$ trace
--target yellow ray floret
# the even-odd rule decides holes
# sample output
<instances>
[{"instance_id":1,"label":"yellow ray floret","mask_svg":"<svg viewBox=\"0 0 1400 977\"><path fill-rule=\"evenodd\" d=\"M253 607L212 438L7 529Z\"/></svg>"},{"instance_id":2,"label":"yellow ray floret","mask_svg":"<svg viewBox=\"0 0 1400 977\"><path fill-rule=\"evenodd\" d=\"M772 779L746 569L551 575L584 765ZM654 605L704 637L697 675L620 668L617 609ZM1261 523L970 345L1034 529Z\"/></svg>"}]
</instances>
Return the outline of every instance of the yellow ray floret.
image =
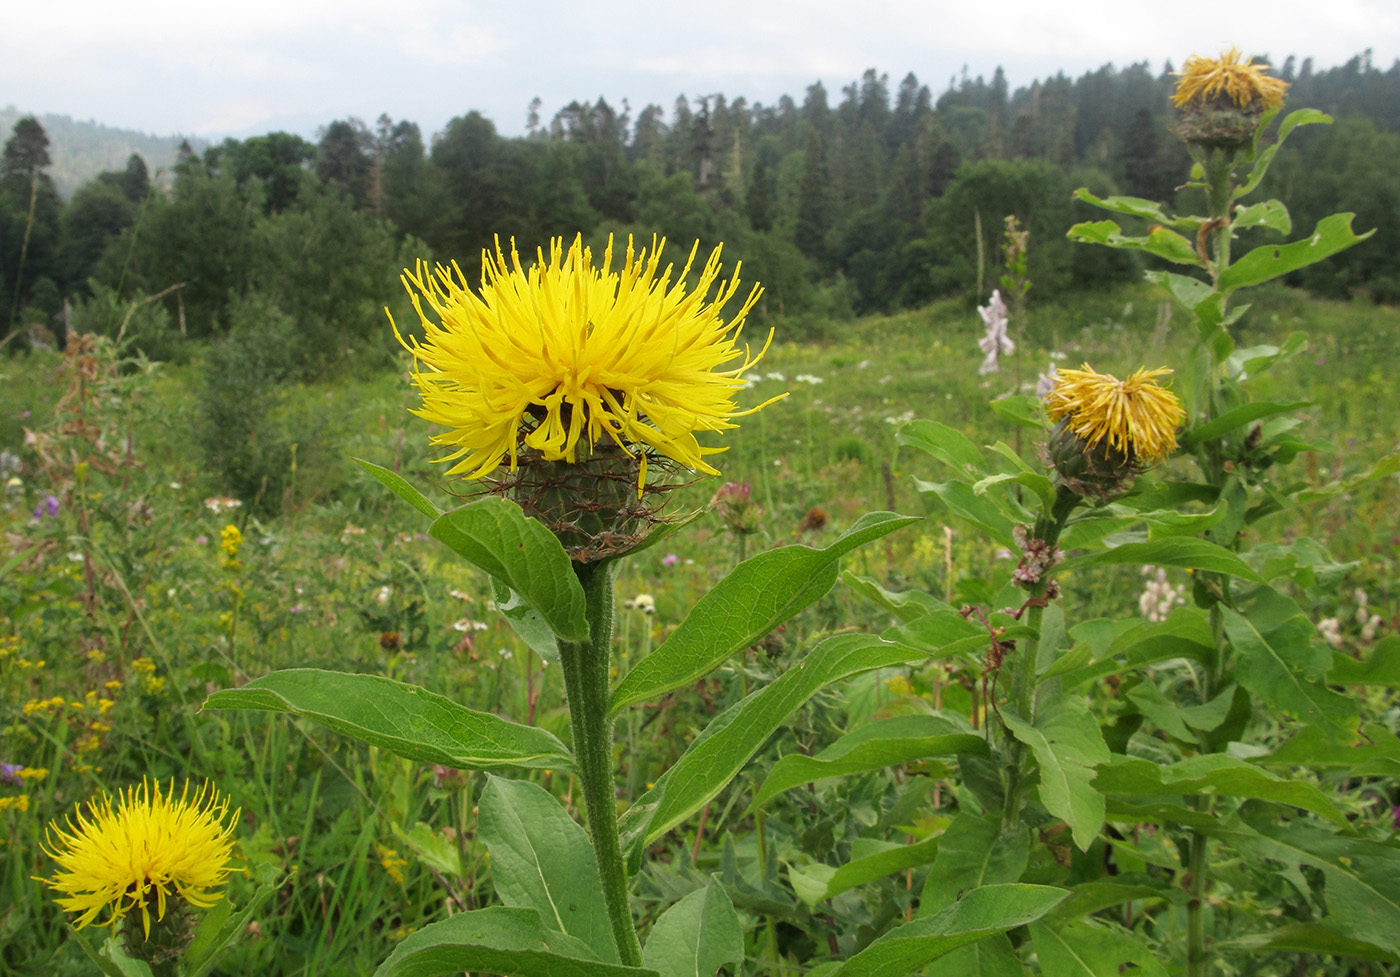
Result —
<instances>
[{"instance_id":1,"label":"yellow ray floret","mask_svg":"<svg viewBox=\"0 0 1400 977\"><path fill-rule=\"evenodd\" d=\"M61 894L56 901L63 910L79 914L76 926L83 929L105 911L110 915L100 925L113 925L133 910L140 909L145 935L149 938L152 903L157 921L165 916L168 900L177 896L193 907L208 908L222 897L213 890L222 885L231 870L232 834L239 812L228 817L228 801L206 783L191 795L188 780L178 798L173 794L173 780L166 790L146 782L117 795L116 806L105 792L93 800L86 816L80 811L67 820L67 830L51 822L44 848L59 868L52 877L39 879Z\"/></svg>"},{"instance_id":2,"label":"yellow ray floret","mask_svg":"<svg viewBox=\"0 0 1400 977\"><path fill-rule=\"evenodd\" d=\"M1182 108L1194 103L1202 103L1222 94L1233 100L1242 109L1256 104L1265 108L1282 106L1288 83L1280 79L1267 76L1268 65L1255 65L1251 59L1244 62L1238 48L1231 48L1216 58L1206 58L1194 55L1187 60L1172 98L1175 105Z\"/></svg>"},{"instance_id":3,"label":"yellow ray floret","mask_svg":"<svg viewBox=\"0 0 1400 977\"><path fill-rule=\"evenodd\" d=\"M1140 464L1149 465L1161 461L1177 449L1176 431L1185 416L1178 398L1155 380L1171 373L1171 369L1139 370L1122 382L1111 375L1096 373L1085 363L1080 370L1058 370L1056 384L1046 397L1047 412L1053 421L1068 417L1070 430L1091 448L1106 438L1111 446L1129 455Z\"/></svg>"},{"instance_id":4,"label":"yellow ray floret","mask_svg":"<svg viewBox=\"0 0 1400 977\"><path fill-rule=\"evenodd\" d=\"M431 441L452 451L441 460L455 462L448 474L480 479L505 464L514 472L523 446L548 461L576 462L581 441L588 447L610 442L640 461L640 480L645 482L647 449L699 472L718 474L702 457L723 449L700 446L695 433L734 428L733 418L761 409L739 410L732 398L768 346L755 355L736 345L744 320L762 292L756 285L727 324L718 314L739 288L738 276L720 282L720 247L711 252L692 291L685 285L698 251L698 241L673 284L671 265L660 266L664 240L636 252L630 237L621 269L614 272L611 237L600 267L577 236L567 250L557 238L527 271L512 244L508 259L497 242L494 253L484 252L481 287L472 293L459 267L429 269L421 262L402 278L425 329L425 340L408 345L415 358L413 380L424 398L417 415L444 428ZM714 299L705 299L718 280Z\"/></svg>"}]
</instances>

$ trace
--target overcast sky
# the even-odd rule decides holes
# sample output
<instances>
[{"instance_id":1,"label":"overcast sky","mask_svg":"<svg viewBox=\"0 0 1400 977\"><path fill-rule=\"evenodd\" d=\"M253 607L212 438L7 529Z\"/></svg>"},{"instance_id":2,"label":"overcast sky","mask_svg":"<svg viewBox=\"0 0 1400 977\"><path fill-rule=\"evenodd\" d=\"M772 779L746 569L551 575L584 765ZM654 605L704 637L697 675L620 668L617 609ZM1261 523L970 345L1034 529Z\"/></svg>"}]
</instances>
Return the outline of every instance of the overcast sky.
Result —
<instances>
[{"instance_id":1,"label":"overcast sky","mask_svg":"<svg viewBox=\"0 0 1400 977\"><path fill-rule=\"evenodd\" d=\"M178 0L0 0L0 104L150 132L218 137L286 129L311 137L328 121L355 115L372 124L381 113L418 122L427 135L472 108L483 112L506 136L523 133L529 102L539 96L545 121L570 100L629 101L634 112L652 102L669 109L678 95L724 94L770 105L785 93L801 102L806 87L820 78L836 103L841 89L871 67L889 75L892 90L911 69L937 96L963 68L988 77L1002 65L1013 88L1063 69L1073 77L1104 64L1181 64L1190 53L1214 54L1231 43L1281 63L1288 54L1313 58L1319 69L1338 65L1369 48L1376 66L1387 69L1400 55L1400 1L1383 0L1215 0L1204 4L1142 0L712 0L698 3L439 0Z\"/></svg>"}]
</instances>

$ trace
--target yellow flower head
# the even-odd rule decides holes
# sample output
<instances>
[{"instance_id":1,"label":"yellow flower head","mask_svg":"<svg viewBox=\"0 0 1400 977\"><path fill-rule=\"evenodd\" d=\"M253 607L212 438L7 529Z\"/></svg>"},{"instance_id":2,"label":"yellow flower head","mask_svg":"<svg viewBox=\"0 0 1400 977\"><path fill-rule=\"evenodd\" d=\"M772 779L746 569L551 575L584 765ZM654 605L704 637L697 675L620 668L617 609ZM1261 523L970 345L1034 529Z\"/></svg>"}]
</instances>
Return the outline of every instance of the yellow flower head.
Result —
<instances>
[{"instance_id":1,"label":"yellow flower head","mask_svg":"<svg viewBox=\"0 0 1400 977\"><path fill-rule=\"evenodd\" d=\"M1056 384L1046 397L1046 410L1053 421L1066 418L1069 429L1091 449L1107 438L1110 447L1121 452L1137 464L1150 465L1162 460L1177 449L1176 430L1185 417L1178 398L1155 380L1172 372L1165 368L1153 370L1140 369L1126 380L1095 372L1085 363L1080 370L1058 370Z\"/></svg>"},{"instance_id":2,"label":"yellow flower head","mask_svg":"<svg viewBox=\"0 0 1400 977\"><path fill-rule=\"evenodd\" d=\"M718 474L703 457L722 449L700 446L695 433L734 428L732 419L759 409L739 410L731 397L746 384L743 375L761 358L736 345L744 320L762 291L755 285L728 323L719 314L738 290L738 275L719 283L712 301L705 298L720 276L720 247L709 254L693 291L686 284L699 244L673 281L673 266L660 264L664 240L635 252L630 237L621 269L614 270L611 237L600 267L577 236L567 250L557 238L527 271L515 249L483 253L482 286L472 293L459 267L429 269L421 262L402 278L427 333L423 342L404 343L416 357L413 379L424 401L415 414L444 428L431 442L451 450L442 460L455 462L448 474L480 479L506 463L515 472L522 448L549 462L576 463L581 440L589 448L615 446L639 463L639 487L645 483L648 453L653 452L699 472Z\"/></svg>"},{"instance_id":3,"label":"yellow flower head","mask_svg":"<svg viewBox=\"0 0 1400 977\"><path fill-rule=\"evenodd\" d=\"M37 878L62 895L55 900L63 910L81 914L75 924L82 929L104 911L110 915L99 925L113 925L133 910L140 909L145 936L149 939L152 902L158 922L166 915L167 903L177 897L193 907L208 908L221 898L213 890L222 885L231 870L232 834L239 812L227 817L229 801L206 783L191 795L188 780L178 800L173 793L173 780L167 790L144 781L139 787L130 787L125 794L118 793L115 809L110 796L101 793L90 805L87 817L80 810L67 820L67 830L52 821L44 848L59 868L51 878Z\"/></svg>"},{"instance_id":4,"label":"yellow flower head","mask_svg":"<svg viewBox=\"0 0 1400 977\"><path fill-rule=\"evenodd\" d=\"M1283 103L1288 83L1280 79L1266 76L1268 65L1255 65L1251 59L1242 61L1240 50L1232 47L1214 59L1192 55L1186 62L1172 100L1178 108L1210 102L1222 96L1229 98L1241 109L1280 107Z\"/></svg>"}]
</instances>

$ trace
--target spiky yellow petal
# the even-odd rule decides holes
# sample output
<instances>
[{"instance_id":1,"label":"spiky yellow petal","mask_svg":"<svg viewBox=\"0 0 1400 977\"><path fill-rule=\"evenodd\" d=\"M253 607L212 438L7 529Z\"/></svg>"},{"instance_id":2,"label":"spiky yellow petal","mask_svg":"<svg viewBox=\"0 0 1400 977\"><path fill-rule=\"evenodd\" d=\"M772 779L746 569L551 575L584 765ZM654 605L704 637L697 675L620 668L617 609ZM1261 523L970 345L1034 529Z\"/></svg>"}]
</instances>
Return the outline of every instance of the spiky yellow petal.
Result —
<instances>
[{"instance_id":1,"label":"spiky yellow petal","mask_svg":"<svg viewBox=\"0 0 1400 977\"><path fill-rule=\"evenodd\" d=\"M37 879L62 894L55 902L66 911L80 914L76 922L78 929L91 924L104 910L110 915L100 925L113 925L135 909L141 912L144 931L149 938L152 908L158 921L165 916L168 900L177 896L193 907L207 908L221 898L215 891L231 872L232 834L239 812L228 818L228 797L221 797L207 782L191 794L188 780L178 798L173 794L173 780L166 789L144 782L117 795L116 807L105 792L91 802L86 817L81 810L66 820L67 829L51 822L44 849L59 867L52 877Z\"/></svg>"},{"instance_id":2,"label":"spiky yellow petal","mask_svg":"<svg viewBox=\"0 0 1400 977\"><path fill-rule=\"evenodd\" d=\"M1104 440L1140 465L1149 465L1161 461L1177 449L1176 430L1185 417L1179 399L1156 380L1173 372L1165 368L1150 370L1142 368L1125 380L1094 372L1086 363L1078 370L1068 369L1058 371L1055 384L1044 401L1051 420L1066 418L1073 433L1091 448Z\"/></svg>"},{"instance_id":3,"label":"spiky yellow petal","mask_svg":"<svg viewBox=\"0 0 1400 977\"><path fill-rule=\"evenodd\" d=\"M721 449L700 446L695 433L734 428L732 419L759 409L739 410L732 398L768 346L755 355L736 344L744 321L762 291L755 286L727 324L718 314L739 288L737 276L720 282L720 247L709 254L693 291L686 286L699 242L672 284L672 265L660 265L664 240L636 252L630 237L621 269L614 272L612 238L599 267L577 236L567 250L557 238L527 271L515 250L484 253L481 287L474 294L457 265L430 270L422 263L402 278L426 331L424 341L408 344L415 357L413 380L423 396L417 415L445 428L431 442L449 449L450 474L480 479L506 464L514 472L522 450L534 451L545 461L575 463L580 449L611 443L640 461L640 481L645 481L647 452L655 452L697 472L718 473L703 457Z\"/></svg>"},{"instance_id":4,"label":"spiky yellow petal","mask_svg":"<svg viewBox=\"0 0 1400 977\"><path fill-rule=\"evenodd\" d=\"M1186 62L1172 100L1177 107L1184 108L1191 104L1207 102L1224 94L1242 109L1254 107L1271 108L1282 106L1289 83L1280 79L1266 76L1269 66L1254 63L1252 59L1244 60L1238 48L1231 47L1217 58L1208 58L1192 55Z\"/></svg>"}]
</instances>

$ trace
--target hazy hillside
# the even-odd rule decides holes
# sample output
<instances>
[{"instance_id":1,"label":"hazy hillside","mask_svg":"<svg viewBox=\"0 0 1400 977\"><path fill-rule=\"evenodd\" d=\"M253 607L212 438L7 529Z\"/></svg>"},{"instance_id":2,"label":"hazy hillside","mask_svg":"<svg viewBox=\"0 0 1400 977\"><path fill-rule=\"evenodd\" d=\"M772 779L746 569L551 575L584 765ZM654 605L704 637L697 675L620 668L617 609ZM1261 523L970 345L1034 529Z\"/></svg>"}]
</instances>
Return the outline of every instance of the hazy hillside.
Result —
<instances>
[{"instance_id":1,"label":"hazy hillside","mask_svg":"<svg viewBox=\"0 0 1400 977\"><path fill-rule=\"evenodd\" d=\"M40 114L38 118L50 140L49 151L53 166L48 170L60 194L66 199L81 185L103 171L123 169L130 154L137 153L143 157L153 177L160 170L168 170L173 162L182 136L154 136L146 133L110 127L91 121L76 121L66 115ZM0 109L0 132L7 137L17 120L28 113L9 105ZM192 148L200 152L208 144L203 140L189 138Z\"/></svg>"}]
</instances>

